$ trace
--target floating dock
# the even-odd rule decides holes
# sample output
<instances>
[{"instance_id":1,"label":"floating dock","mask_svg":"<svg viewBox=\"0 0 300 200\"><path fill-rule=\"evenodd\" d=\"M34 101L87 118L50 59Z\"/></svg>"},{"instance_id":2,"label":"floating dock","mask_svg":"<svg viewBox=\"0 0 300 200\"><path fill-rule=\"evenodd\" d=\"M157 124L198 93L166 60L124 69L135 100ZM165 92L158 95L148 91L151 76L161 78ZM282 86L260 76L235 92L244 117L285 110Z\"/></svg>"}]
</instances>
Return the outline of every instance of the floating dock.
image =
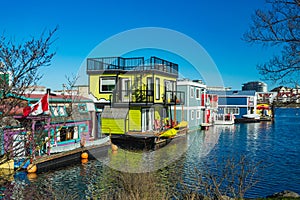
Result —
<instances>
[{"instance_id":1,"label":"floating dock","mask_svg":"<svg viewBox=\"0 0 300 200\"><path fill-rule=\"evenodd\" d=\"M55 154L42 156L34 160L32 164L36 166L37 168L36 174L37 173L39 173L64 167L77 163L81 163L81 154L85 152L88 153L88 159L98 159L106 157L108 154L108 150L110 147L111 143L108 137L106 138L105 138L104 142L100 144L91 145L86 147L82 147L67 151Z\"/></svg>"}]
</instances>

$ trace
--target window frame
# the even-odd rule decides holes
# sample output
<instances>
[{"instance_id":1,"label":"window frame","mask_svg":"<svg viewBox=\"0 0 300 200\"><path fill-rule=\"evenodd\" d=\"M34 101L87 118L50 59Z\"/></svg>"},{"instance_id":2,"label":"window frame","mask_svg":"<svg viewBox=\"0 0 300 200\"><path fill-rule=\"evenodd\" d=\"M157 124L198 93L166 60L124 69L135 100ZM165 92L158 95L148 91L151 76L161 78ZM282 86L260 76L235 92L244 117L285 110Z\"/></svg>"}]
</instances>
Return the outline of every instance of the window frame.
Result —
<instances>
[{"instance_id":1,"label":"window frame","mask_svg":"<svg viewBox=\"0 0 300 200\"><path fill-rule=\"evenodd\" d=\"M201 113L200 109L199 111L198 109L196 112L196 119L200 119Z\"/></svg>"},{"instance_id":2,"label":"window frame","mask_svg":"<svg viewBox=\"0 0 300 200\"><path fill-rule=\"evenodd\" d=\"M116 86L117 82L117 80L115 76L109 76L105 77L99 77L99 93L112 93ZM103 83L102 85L103 80L113 80L115 84L113 84L114 86L112 90L103 91L102 89Z\"/></svg>"},{"instance_id":3,"label":"window frame","mask_svg":"<svg viewBox=\"0 0 300 200\"><path fill-rule=\"evenodd\" d=\"M200 94L200 88L196 88L196 95L195 95L197 100L200 100L201 94L200 96L201 92Z\"/></svg>"},{"instance_id":4,"label":"window frame","mask_svg":"<svg viewBox=\"0 0 300 200\"><path fill-rule=\"evenodd\" d=\"M239 115L240 113L240 108L238 107L225 107L224 110L224 114L228 114Z\"/></svg>"},{"instance_id":5,"label":"window frame","mask_svg":"<svg viewBox=\"0 0 300 200\"><path fill-rule=\"evenodd\" d=\"M194 98L194 87L190 87L190 98Z\"/></svg>"},{"instance_id":6,"label":"window frame","mask_svg":"<svg viewBox=\"0 0 300 200\"><path fill-rule=\"evenodd\" d=\"M156 100L160 100L160 78L156 77L155 80L155 89L156 87L155 96Z\"/></svg>"}]
</instances>

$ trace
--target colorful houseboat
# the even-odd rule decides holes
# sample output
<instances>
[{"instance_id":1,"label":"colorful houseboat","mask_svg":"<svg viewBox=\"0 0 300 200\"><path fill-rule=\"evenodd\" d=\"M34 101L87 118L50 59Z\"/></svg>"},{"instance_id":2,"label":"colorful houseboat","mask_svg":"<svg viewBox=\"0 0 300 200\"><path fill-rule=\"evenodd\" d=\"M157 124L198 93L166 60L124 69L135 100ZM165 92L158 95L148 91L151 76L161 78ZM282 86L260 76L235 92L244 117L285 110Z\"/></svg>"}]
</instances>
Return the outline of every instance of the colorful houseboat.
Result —
<instances>
[{"instance_id":1,"label":"colorful houseboat","mask_svg":"<svg viewBox=\"0 0 300 200\"><path fill-rule=\"evenodd\" d=\"M217 108L217 97L211 94L207 94L206 89L206 85L200 80L196 80L192 81L187 79L177 80L177 90L180 91L185 92L185 96L186 102L181 106L176 106L176 111L177 121L181 121L185 120L189 122L189 129L197 129L204 125L209 126L213 123L213 119L214 113Z\"/></svg>"},{"instance_id":2,"label":"colorful houseboat","mask_svg":"<svg viewBox=\"0 0 300 200\"><path fill-rule=\"evenodd\" d=\"M218 96L218 110L217 115L224 116L230 115L230 116L234 115L235 120L234 118L235 123L242 122L259 122L259 119L255 118L257 117L256 112L257 98L256 91L252 90L244 91L211 91L211 90L207 92L219 95Z\"/></svg>"},{"instance_id":3,"label":"colorful houseboat","mask_svg":"<svg viewBox=\"0 0 300 200\"><path fill-rule=\"evenodd\" d=\"M163 131L164 127L174 127L176 122L172 113L171 106L184 103L184 92L178 92L176 88L176 83L178 76L178 65L169 61L155 57L151 57L147 60L142 57L127 58L117 57L105 57L103 58L91 58L87 59L87 73L89 77L89 91L97 101L97 107L103 110L101 114L101 128L103 133L111 135L113 141L126 139L127 143L131 140L139 140L143 138L146 140L154 141L157 137Z\"/></svg>"},{"instance_id":4,"label":"colorful houseboat","mask_svg":"<svg viewBox=\"0 0 300 200\"><path fill-rule=\"evenodd\" d=\"M3 135L4 139L3 143L5 152L9 152L10 159L14 159L16 168L21 167L25 164L24 162L30 158L32 163L33 162L37 161L42 157L69 151L87 146L89 146L106 142L105 140L102 140L102 136L99 130L98 122L95 115L95 107L92 100L80 96L70 95L62 95L50 94L49 90L47 94L27 94L20 96L14 95L10 98L21 98L20 105L13 113L13 117L16 122L13 126L5 126ZM43 101L47 102L48 106L47 111L44 110L46 106ZM28 107L29 107L29 113L25 114ZM36 113L40 108L41 112ZM106 140L108 141L108 136Z\"/></svg>"}]
</instances>

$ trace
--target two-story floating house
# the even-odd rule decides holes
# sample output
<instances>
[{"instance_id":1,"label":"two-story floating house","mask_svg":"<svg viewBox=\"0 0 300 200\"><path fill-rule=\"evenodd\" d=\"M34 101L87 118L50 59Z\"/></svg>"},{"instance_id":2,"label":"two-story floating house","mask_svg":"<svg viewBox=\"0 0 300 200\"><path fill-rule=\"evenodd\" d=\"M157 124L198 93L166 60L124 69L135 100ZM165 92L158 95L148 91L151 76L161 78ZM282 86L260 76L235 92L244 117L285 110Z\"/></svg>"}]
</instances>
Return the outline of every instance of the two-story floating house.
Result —
<instances>
[{"instance_id":1,"label":"two-story floating house","mask_svg":"<svg viewBox=\"0 0 300 200\"><path fill-rule=\"evenodd\" d=\"M217 114L220 115L224 115L233 114L235 117L235 122L240 122L244 120L245 118L245 121L250 121L250 119L255 119L257 116L256 112L257 98L256 91L252 90L242 91L238 90L234 91L211 91L211 90L207 92L219 95L218 96L218 110Z\"/></svg>"},{"instance_id":2,"label":"two-story floating house","mask_svg":"<svg viewBox=\"0 0 300 200\"><path fill-rule=\"evenodd\" d=\"M213 96L206 93L206 85L200 80L196 80L192 81L188 79L182 79L177 81L177 90L184 92L186 101L182 106L178 106L174 107L176 111L176 116L177 121L182 121L184 120L189 122L188 127L193 130L194 129L198 129L204 123L211 123L212 121L213 112L217 110L217 98L210 98Z\"/></svg>"},{"instance_id":3,"label":"two-story floating house","mask_svg":"<svg viewBox=\"0 0 300 200\"><path fill-rule=\"evenodd\" d=\"M147 132L151 133L160 130L164 125L174 123L172 112L170 106L175 104L183 103L184 101L182 93L176 91L176 81L178 77L178 65L169 61L156 57L151 57L147 60L142 57L122 58L124 57L106 57L102 58L87 58L87 73L89 77L89 93L93 95L97 100L97 107L103 109L101 116L101 122L102 132L106 134L119 135Z\"/></svg>"}]
</instances>

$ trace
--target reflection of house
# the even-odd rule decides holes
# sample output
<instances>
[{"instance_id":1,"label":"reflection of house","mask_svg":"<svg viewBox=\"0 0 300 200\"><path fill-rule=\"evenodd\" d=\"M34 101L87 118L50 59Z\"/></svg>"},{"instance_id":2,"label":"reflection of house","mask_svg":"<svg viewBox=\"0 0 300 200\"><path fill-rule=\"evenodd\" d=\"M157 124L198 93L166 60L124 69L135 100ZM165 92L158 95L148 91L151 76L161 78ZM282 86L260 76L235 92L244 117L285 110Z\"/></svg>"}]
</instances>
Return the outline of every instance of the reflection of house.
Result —
<instances>
[{"instance_id":1,"label":"reflection of house","mask_svg":"<svg viewBox=\"0 0 300 200\"><path fill-rule=\"evenodd\" d=\"M208 91L208 93L218 94L218 114L234 114L236 119L242 118L243 115L256 113L256 108L257 100L256 91Z\"/></svg>"},{"instance_id":2,"label":"reflection of house","mask_svg":"<svg viewBox=\"0 0 300 200\"><path fill-rule=\"evenodd\" d=\"M292 88L281 86L278 87L273 89L272 88L271 92L277 92L277 95L275 99L274 100L279 103L300 103L300 88L298 87Z\"/></svg>"},{"instance_id":3,"label":"reflection of house","mask_svg":"<svg viewBox=\"0 0 300 200\"><path fill-rule=\"evenodd\" d=\"M102 130L104 133L123 134L128 132L151 131L160 127L167 116L172 120L168 113L167 105L174 104L176 100L180 98L180 95L176 94L176 80L178 76L178 65L174 63L155 57L146 60L142 57L129 58L115 57L108 57L106 58L89 58L87 61L87 73L89 76L89 91L95 99L96 104L98 109L103 109L102 118Z\"/></svg>"},{"instance_id":4,"label":"reflection of house","mask_svg":"<svg viewBox=\"0 0 300 200\"><path fill-rule=\"evenodd\" d=\"M218 104L217 96L210 94L206 94L206 86L202 82L197 80L193 81L187 79L177 80L177 90L180 91L185 92L185 98L186 100L184 105L180 106L176 106L177 116L177 121L185 120L189 122L189 129L199 128L202 123L212 123L214 112L217 108Z\"/></svg>"},{"instance_id":5,"label":"reflection of house","mask_svg":"<svg viewBox=\"0 0 300 200\"><path fill-rule=\"evenodd\" d=\"M23 105L14 111L13 116L18 123L12 126L5 126L4 131L5 151L9 151L12 147L14 153L10 155L13 156L23 157L34 152L34 155L38 155L54 153L62 151L70 146L80 146L80 145L100 137L98 125L95 114L95 107L93 101L89 99L77 96L49 95L49 113L37 115L37 116L30 115L26 117L23 116L23 108L28 105L31 105L39 101L45 94L27 94L19 97L15 96L13 97L21 99L20 105Z\"/></svg>"}]
</instances>

